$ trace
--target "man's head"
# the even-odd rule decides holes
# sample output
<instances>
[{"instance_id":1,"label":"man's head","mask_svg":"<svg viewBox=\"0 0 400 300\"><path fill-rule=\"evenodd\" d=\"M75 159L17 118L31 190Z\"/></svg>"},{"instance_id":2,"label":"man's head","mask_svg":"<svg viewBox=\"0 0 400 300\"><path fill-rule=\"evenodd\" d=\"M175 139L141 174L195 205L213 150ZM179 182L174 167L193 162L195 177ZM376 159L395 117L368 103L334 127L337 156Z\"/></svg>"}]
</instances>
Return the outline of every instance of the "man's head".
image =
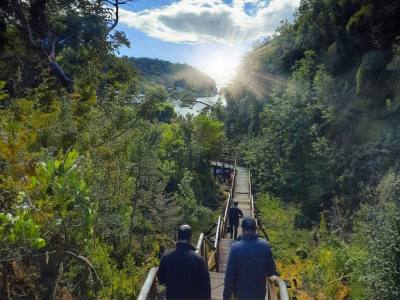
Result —
<instances>
[{"instance_id":1,"label":"man's head","mask_svg":"<svg viewBox=\"0 0 400 300\"><path fill-rule=\"evenodd\" d=\"M183 242L190 242L192 234L192 230L190 225L184 224L185 225L181 225L178 230L178 241Z\"/></svg>"},{"instance_id":2,"label":"man's head","mask_svg":"<svg viewBox=\"0 0 400 300\"><path fill-rule=\"evenodd\" d=\"M238 201L234 201L233 205L235 206L233 207L237 207L238 205Z\"/></svg>"},{"instance_id":3,"label":"man's head","mask_svg":"<svg viewBox=\"0 0 400 300\"><path fill-rule=\"evenodd\" d=\"M242 221L241 226L242 226L242 230L243 234L255 233L257 228L256 221L254 218L249 217L245 217Z\"/></svg>"}]
</instances>

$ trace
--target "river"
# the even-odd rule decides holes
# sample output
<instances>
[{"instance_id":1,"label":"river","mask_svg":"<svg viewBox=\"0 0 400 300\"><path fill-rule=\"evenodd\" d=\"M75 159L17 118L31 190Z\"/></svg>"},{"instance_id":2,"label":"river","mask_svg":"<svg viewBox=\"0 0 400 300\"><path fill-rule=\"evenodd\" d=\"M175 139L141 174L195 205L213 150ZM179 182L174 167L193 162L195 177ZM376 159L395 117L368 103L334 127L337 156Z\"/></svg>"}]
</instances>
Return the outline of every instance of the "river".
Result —
<instances>
[{"instance_id":1,"label":"river","mask_svg":"<svg viewBox=\"0 0 400 300\"><path fill-rule=\"evenodd\" d=\"M176 111L178 115L182 115L184 116L188 114L194 115L198 115L206 105L201 103L197 103L191 107L183 107L177 102L173 102ZM221 88L218 88L218 92L215 96L207 97L203 97L197 98L198 101L206 103L211 105L215 104L218 100L220 97L222 100L222 102L225 106L225 100L223 96L220 92L221 92Z\"/></svg>"}]
</instances>

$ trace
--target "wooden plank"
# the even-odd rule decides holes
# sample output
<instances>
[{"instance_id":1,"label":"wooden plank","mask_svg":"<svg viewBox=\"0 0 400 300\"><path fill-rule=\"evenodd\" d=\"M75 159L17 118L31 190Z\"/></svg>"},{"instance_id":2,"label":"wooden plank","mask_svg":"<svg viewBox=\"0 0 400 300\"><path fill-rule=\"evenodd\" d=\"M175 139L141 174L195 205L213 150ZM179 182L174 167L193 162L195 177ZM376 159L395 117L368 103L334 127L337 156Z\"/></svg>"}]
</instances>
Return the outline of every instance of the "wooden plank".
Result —
<instances>
[{"instance_id":1,"label":"wooden plank","mask_svg":"<svg viewBox=\"0 0 400 300\"><path fill-rule=\"evenodd\" d=\"M215 257L216 251L213 251L208 260L208 266L209 270L213 269L213 268L215 264Z\"/></svg>"},{"instance_id":2,"label":"wooden plank","mask_svg":"<svg viewBox=\"0 0 400 300\"><path fill-rule=\"evenodd\" d=\"M234 241L230 239L221 239L219 247L219 272L225 272L228 258L231 246L232 245Z\"/></svg>"},{"instance_id":3,"label":"wooden plank","mask_svg":"<svg viewBox=\"0 0 400 300\"><path fill-rule=\"evenodd\" d=\"M224 278L225 273L210 272L211 288L211 292L212 300L218 300L223 299Z\"/></svg>"}]
</instances>

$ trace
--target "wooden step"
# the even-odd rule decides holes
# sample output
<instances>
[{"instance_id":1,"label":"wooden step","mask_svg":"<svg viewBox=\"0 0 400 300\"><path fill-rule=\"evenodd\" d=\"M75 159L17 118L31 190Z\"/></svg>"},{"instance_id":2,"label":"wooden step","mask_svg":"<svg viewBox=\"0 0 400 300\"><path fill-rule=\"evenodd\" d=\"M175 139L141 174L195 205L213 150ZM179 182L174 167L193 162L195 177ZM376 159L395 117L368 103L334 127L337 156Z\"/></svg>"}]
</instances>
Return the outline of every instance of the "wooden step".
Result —
<instances>
[{"instance_id":1,"label":"wooden step","mask_svg":"<svg viewBox=\"0 0 400 300\"><path fill-rule=\"evenodd\" d=\"M218 300L223 299L224 279L225 274L224 273L210 272L211 288L211 292L212 300Z\"/></svg>"},{"instance_id":2,"label":"wooden step","mask_svg":"<svg viewBox=\"0 0 400 300\"><path fill-rule=\"evenodd\" d=\"M226 239L221 239L219 243L219 272L221 272L221 273L225 272L228 258L231 247L232 243L233 245L234 240L228 238ZM229 233L228 236L229 238Z\"/></svg>"}]
</instances>

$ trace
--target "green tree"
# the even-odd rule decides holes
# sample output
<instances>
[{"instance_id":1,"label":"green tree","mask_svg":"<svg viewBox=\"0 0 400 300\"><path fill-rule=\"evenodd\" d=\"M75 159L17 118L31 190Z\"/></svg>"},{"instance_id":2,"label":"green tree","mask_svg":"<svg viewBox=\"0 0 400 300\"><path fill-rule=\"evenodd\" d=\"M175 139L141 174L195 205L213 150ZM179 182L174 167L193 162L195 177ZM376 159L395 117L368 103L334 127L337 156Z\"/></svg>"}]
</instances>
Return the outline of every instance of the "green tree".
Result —
<instances>
[{"instance_id":1,"label":"green tree","mask_svg":"<svg viewBox=\"0 0 400 300\"><path fill-rule=\"evenodd\" d=\"M203 159L208 161L212 159L216 159L219 154L223 152L224 146L224 138L223 123L219 121L212 119L205 115L198 115L193 120L193 131L192 138L194 150L194 154L200 163Z\"/></svg>"},{"instance_id":2,"label":"green tree","mask_svg":"<svg viewBox=\"0 0 400 300\"><path fill-rule=\"evenodd\" d=\"M364 299L367 297L385 299L396 299L400 296L399 281L399 272L400 268L399 253L400 231L399 233L400 212L398 199L400 194L400 178L399 174L391 170L382 178L376 189L369 189L367 196L367 200L357 214L357 218L355 224L354 242L359 254L356 258L354 268L354 272L351 278L352 282L353 290L352 294L355 299Z\"/></svg>"}]
</instances>

